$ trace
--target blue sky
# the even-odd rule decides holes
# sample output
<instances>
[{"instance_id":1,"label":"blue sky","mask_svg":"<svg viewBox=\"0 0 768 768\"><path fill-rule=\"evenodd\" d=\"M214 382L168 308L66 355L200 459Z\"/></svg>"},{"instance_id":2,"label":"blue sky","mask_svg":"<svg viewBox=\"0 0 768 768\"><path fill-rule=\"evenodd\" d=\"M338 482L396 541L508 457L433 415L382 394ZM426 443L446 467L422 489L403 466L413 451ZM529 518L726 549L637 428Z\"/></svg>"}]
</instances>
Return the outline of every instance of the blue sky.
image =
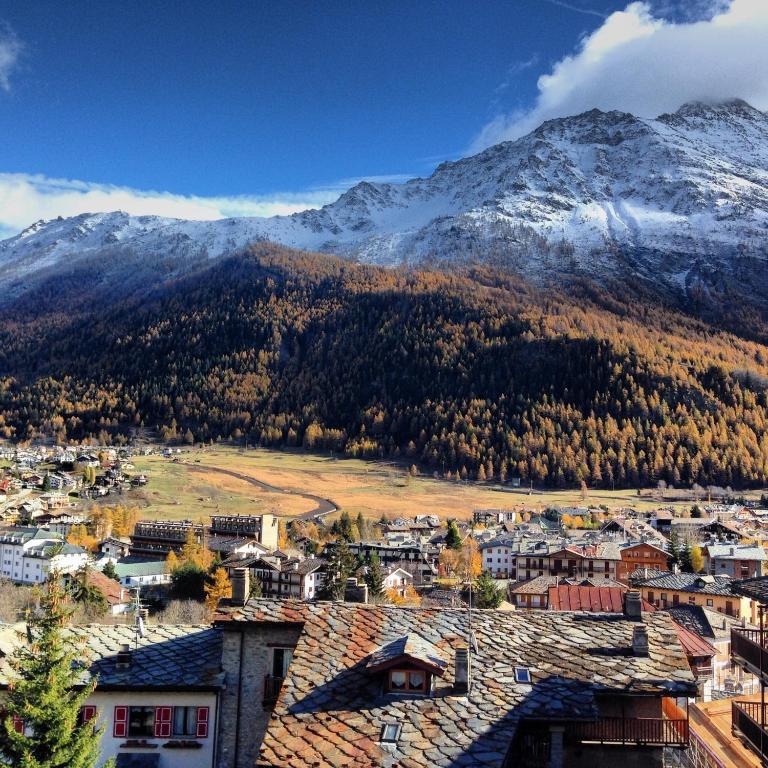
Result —
<instances>
[{"instance_id":1,"label":"blue sky","mask_svg":"<svg viewBox=\"0 0 768 768\"><path fill-rule=\"evenodd\" d=\"M613 22L612 39L626 34L620 24L681 26L704 22L731 4L725 0L692 0L630 6L611 0L425 0L234 2L168 1L103 2L0 0L0 232L18 228L29 207L28 221L54 213L58 194L63 214L71 214L71 196L96 191L108 200L112 190L168 193L168 197L217 200L213 207L224 213L277 212L324 202L353 178L427 175L438 162L514 135L558 107L543 105L540 76L557 74L557 67L582 54L586 41ZM36 186L46 205L19 194L23 185ZM646 34L632 27L627 38ZM83 202L102 205L95 194ZM764 0L732 0L749 5Z\"/></svg>"}]
</instances>

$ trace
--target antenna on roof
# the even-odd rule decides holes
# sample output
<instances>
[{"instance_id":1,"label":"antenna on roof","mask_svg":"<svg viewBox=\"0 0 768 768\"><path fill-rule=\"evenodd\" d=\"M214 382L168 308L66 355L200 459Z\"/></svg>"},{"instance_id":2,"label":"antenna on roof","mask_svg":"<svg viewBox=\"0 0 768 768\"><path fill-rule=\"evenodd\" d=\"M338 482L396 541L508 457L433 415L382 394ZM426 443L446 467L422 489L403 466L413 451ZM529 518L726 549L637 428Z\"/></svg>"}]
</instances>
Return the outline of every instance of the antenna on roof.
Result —
<instances>
[{"instance_id":1,"label":"antenna on roof","mask_svg":"<svg viewBox=\"0 0 768 768\"><path fill-rule=\"evenodd\" d=\"M135 616L135 624L134 647L137 650L139 637L144 638L146 636L143 613L147 609L143 609L140 600L140 587L135 587L135 594L134 606Z\"/></svg>"}]
</instances>

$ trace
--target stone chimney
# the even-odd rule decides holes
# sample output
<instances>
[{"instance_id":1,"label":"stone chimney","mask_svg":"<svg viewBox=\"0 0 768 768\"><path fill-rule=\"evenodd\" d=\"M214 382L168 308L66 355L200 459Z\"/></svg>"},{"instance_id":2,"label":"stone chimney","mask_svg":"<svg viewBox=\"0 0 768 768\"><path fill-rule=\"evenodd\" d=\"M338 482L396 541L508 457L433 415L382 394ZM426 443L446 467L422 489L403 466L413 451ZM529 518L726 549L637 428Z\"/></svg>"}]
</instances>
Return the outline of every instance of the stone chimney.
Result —
<instances>
[{"instance_id":1,"label":"stone chimney","mask_svg":"<svg viewBox=\"0 0 768 768\"><path fill-rule=\"evenodd\" d=\"M454 686L454 691L459 694L468 693L471 687L471 659L468 646L460 647L455 650L455 663Z\"/></svg>"},{"instance_id":2,"label":"stone chimney","mask_svg":"<svg viewBox=\"0 0 768 768\"><path fill-rule=\"evenodd\" d=\"M642 606L641 595L638 590L631 589L624 592L623 605L623 613L626 618L633 621L642 621Z\"/></svg>"},{"instance_id":3,"label":"stone chimney","mask_svg":"<svg viewBox=\"0 0 768 768\"><path fill-rule=\"evenodd\" d=\"M232 604L241 606L245 605L249 597L250 589L249 568L235 568L232 572L231 582L232 586Z\"/></svg>"},{"instance_id":4,"label":"stone chimney","mask_svg":"<svg viewBox=\"0 0 768 768\"><path fill-rule=\"evenodd\" d=\"M632 644L632 651L634 656L641 657L647 657L649 654L649 643L647 627L643 624L633 627Z\"/></svg>"},{"instance_id":5,"label":"stone chimney","mask_svg":"<svg viewBox=\"0 0 768 768\"><path fill-rule=\"evenodd\" d=\"M131 652L129 644L122 644L117 655L116 664L116 669L129 669L131 662Z\"/></svg>"},{"instance_id":6,"label":"stone chimney","mask_svg":"<svg viewBox=\"0 0 768 768\"><path fill-rule=\"evenodd\" d=\"M672 571L674 574L679 575L681 571L680 572L680 567L678 563L674 563L672 567Z\"/></svg>"}]
</instances>

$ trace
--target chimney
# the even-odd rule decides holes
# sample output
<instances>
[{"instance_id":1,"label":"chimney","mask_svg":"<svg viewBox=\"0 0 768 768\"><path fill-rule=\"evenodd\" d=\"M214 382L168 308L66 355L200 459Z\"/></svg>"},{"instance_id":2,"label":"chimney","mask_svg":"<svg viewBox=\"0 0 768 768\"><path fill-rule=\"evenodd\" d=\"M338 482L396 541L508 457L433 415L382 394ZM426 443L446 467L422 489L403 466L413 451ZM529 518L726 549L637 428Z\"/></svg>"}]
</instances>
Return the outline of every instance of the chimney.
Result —
<instances>
[{"instance_id":1,"label":"chimney","mask_svg":"<svg viewBox=\"0 0 768 768\"><path fill-rule=\"evenodd\" d=\"M232 572L231 582L232 586L232 597L231 599L233 604L242 606L246 604L248 600L250 591L249 576L249 568L235 568Z\"/></svg>"},{"instance_id":2,"label":"chimney","mask_svg":"<svg viewBox=\"0 0 768 768\"><path fill-rule=\"evenodd\" d=\"M644 624L633 628L632 643L632 650L634 655L638 657L647 657L649 654L649 644L647 628Z\"/></svg>"},{"instance_id":3,"label":"chimney","mask_svg":"<svg viewBox=\"0 0 768 768\"><path fill-rule=\"evenodd\" d=\"M455 650L455 664L454 687L454 692L461 694L468 693L471 687L471 665L469 647L460 647Z\"/></svg>"},{"instance_id":4,"label":"chimney","mask_svg":"<svg viewBox=\"0 0 768 768\"><path fill-rule=\"evenodd\" d=\"M672 567L672 571L674 574L679 575L681 571L680 572L680 567L678 563L674 563Z\"/></svg>"},{"instance_id":5,"label":"chimney","mask_svg":"<svg viewBox=\"0 0 768 768\"><path fill-rule=\"evenodd\" d=\"M126 669L130 668L131 658L130 644L122 644L117 655L116 665L117 669Z\"/></svg>"},{"instance_id":6,"label":"chimney","mask_svg":"<svg viewBox=\"0 0 768 768\"><path fill-rule=\"evenodd\" d=\"M642 608L641 595L639 591L630 589L625 592L624 595L623 613L626 618L633 621L642 621Z\"/></svg>"}]
</instances>

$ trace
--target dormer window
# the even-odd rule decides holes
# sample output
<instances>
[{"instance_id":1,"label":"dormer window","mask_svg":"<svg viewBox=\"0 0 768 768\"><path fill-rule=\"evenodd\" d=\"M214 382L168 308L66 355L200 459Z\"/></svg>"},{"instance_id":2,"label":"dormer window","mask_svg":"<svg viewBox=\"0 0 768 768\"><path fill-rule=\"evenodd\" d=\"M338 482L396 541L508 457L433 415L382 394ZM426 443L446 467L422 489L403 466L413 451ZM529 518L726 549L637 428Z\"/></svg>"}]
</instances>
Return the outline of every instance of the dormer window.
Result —
<instances>
[{"instance_id":1,"label":"dormer window","mask_svg":"<svg viewBox=\"0 0 768 768\"><path fill-rule=\"evenodd\" d=\"M381 675L383 690L389 693L405 695L429 695L433 677L441 678L445 673L447 663L438 648L414 633L390 641L372 654L365 667L370 675Z\"/></svg>"},{"instance_id":2,"label":"dormer window","mask_svg":"<svg viewBox=\"0 0 768 768\"><path fill-rule=\"evenodd\" d=\"M426 693L428 689L428 674L422 670L389 669L388 686L389 692L396 693Z\"/></svg>"}]
</instances>

